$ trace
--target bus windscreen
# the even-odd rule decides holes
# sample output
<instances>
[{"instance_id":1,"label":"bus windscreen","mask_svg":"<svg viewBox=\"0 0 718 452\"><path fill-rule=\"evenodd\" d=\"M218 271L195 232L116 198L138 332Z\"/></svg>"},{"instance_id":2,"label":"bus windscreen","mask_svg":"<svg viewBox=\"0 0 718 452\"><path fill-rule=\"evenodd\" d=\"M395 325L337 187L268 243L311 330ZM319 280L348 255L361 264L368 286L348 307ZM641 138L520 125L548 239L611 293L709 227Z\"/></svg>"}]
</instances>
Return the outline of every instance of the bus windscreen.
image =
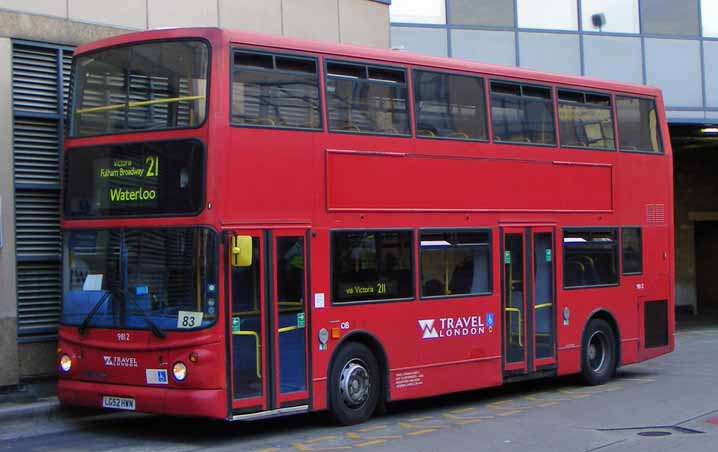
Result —
<instances>
[{"instance_id":1,"label":"bus windscreen","mask_svg":"<svg viewBox=\"0 0 718 452\"><path fill-rule=\"evenodd\" d=\"M198 140L173 141L120 144L68 149L65 154L66 173L64 191L64 213L69 218L129 217L144 216L195 215L202 209L204 184L204 148Z\"/></svg>"},{"instance_id":2,"label":"bus windscreen","mask_svg":"<svg viewBox=\"0 0 718 452\"><path fill-rule=\"evenodd\" d=\"M204 42L193 39L144 43L114 47L79 55L75 58L73 71L75 79L70 119L69 135L73 137L90 136L164 129L193 128L202 124L206 115L206 103L209 60L209 46Z\"/></svg>"}]
</instances>

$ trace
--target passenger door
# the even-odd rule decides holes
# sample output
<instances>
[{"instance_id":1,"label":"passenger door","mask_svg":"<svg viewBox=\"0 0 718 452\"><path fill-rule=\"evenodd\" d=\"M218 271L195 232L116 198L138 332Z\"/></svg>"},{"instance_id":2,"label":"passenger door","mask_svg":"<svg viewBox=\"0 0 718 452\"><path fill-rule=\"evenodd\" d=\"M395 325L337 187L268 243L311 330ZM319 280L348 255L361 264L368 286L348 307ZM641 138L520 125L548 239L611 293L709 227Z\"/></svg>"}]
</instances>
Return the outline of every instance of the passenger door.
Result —
<instances>
[{"instance_id":1,"label":"passenger door","mask_svg":"<svg viewBox=\"0 0 718 452\"><path fill-rule=\"evenodd\" d=\"M554 227L521 227L501 227L502 288L504 371L505 377L527 374L554 367L556 362L555 343L555 245Z\"/></svg>"},{"instance_id":2,"label":"passenger door","mask_svg":"<svg viewBox=\"0 0 718 452\"><path fill-rule=\"evenodd\" d=\"M238 416L251 412L269 411L308 404L309 386L307 336L308 325L307 298L307 231L294 229L272 230L233 230L227 232L228 279L227 283L230 343L230 382L232 398L232 414ZM251 261L238 262L247 257L251 252Z\"/></svg>"}]
</instances>

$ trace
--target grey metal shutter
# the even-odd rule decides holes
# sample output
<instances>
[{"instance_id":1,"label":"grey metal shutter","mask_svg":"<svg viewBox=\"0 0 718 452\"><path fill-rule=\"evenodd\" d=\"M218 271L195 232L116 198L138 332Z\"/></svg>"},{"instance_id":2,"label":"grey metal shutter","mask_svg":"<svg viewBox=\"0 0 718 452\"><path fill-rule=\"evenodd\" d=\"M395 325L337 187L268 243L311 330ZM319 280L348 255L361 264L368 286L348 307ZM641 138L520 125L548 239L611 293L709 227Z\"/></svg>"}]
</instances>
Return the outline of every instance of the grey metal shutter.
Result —
<instances>
[{"instance_id":1,"label":"grey metal shutter","mask_svg":"<svg viewBox=\"0 0 718 452\"><path fill-rule=\"evenodd\" d=\"M13 140L14 164L18 321L18 340L22 342L53 339L56 335L62 296L62 240L59 226L60 216L60 179L59 164L64 134L64 116L67 106L72 48L21 41L13 41L12 75L13 81Z\"/></svg>"}]
</instances>

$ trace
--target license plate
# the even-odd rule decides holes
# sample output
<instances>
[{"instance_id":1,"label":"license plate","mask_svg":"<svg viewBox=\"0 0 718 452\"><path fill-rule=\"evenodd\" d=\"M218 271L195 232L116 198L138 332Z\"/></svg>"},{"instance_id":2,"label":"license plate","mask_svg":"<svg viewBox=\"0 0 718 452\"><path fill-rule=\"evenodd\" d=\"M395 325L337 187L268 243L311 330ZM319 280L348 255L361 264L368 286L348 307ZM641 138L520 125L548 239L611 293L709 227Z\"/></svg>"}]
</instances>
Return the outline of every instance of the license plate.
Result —
<instances>
[{"instance_id":1,"label":"license plate","mask_svg":"<svg viewBox=\"0 0 718 452\"><path fill-rule=\"evenodd\" d=\"M123 410L128 410L135 411L135 400L132 398L127 398L108 396L103 396L102 403L102 408L109 408Z\"/></svg>"}]
</instances>

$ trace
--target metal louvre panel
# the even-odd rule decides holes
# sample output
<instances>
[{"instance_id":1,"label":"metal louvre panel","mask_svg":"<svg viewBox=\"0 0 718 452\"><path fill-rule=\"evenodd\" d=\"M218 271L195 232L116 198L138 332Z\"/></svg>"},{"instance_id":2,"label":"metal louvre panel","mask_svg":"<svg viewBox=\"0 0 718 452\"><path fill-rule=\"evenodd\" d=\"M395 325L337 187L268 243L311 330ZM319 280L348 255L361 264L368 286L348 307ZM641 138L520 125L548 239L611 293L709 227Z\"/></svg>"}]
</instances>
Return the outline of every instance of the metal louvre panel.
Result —
<instances>
[{"instance_id":1,"label":"metal louvre panel","mask_svg":"<svg viewBox=\"0 0 718 452\"><path fill-rule=\"evenodd\" d=\"M59 320L62 292L62 242L60 228L60 190L59 155L63 139L63 117L67 110L70 87L70 73L73 50L64 47L13 41L12 75L13 117L13 145L14 167L18 322L18 341L49 340L56 334Z\"/></svg>"},{"instance_id":2,"label":"metal louvre panel","mask_svg":"<svg viewBox=\"0 0 718 452\"><path fill-rule=\"evenodd\" d=\"M16 253L18 260L36 259L41 260L53 259L59 261L61 254L61 234L59 225L60 215L60 201L57 192L50 191L19 190L16 194Z\"/></svg>"},{"instance_id":3,"label":"metal louvre panel","mask_svg":"<svg viewBox=\"0 0 718 452\"><path fill-rule=\"evenodd\" d=\"M58 75L57 50L18 44L14 44L13 49L13 109L29 112L51 114L55 115L58 111Z\"/></svg>"},{"instance_id":4,"label":"metal louvre panel","mask_svg":"<svg viewBox=\"0 0 718 452\"><path fill-rule=\"evenodd\" d=\"M18 262L17 269L18 317L18 329L21 334L40 334L55 333L59 322L61 299L61 264L57 262L34 263L30 262Z\"/></svg>"},{"instance_id":5,"label":"metal louvre panel","mask_svg":"<svg viewBox=\"0 0 718 452\"><path fill-rule=\"evenodd\" d=\"M15 184L50 184L55 185L59 184L58 159L59 137L57 120L26 118L15 118L13 135Z\"/></svg>"},{"instance_id":6,"label":"metal louvre panel","mask_svg":"<svg viewBox=\"0 0 718 452\"><path fill-rule=\"evenodd\" d=\"M68 50L62 50L62 63L63 105L63 112L66 116L67 112L70 89L70 82L72 58L72 52Z\"/></svg>"}]
</instances>

